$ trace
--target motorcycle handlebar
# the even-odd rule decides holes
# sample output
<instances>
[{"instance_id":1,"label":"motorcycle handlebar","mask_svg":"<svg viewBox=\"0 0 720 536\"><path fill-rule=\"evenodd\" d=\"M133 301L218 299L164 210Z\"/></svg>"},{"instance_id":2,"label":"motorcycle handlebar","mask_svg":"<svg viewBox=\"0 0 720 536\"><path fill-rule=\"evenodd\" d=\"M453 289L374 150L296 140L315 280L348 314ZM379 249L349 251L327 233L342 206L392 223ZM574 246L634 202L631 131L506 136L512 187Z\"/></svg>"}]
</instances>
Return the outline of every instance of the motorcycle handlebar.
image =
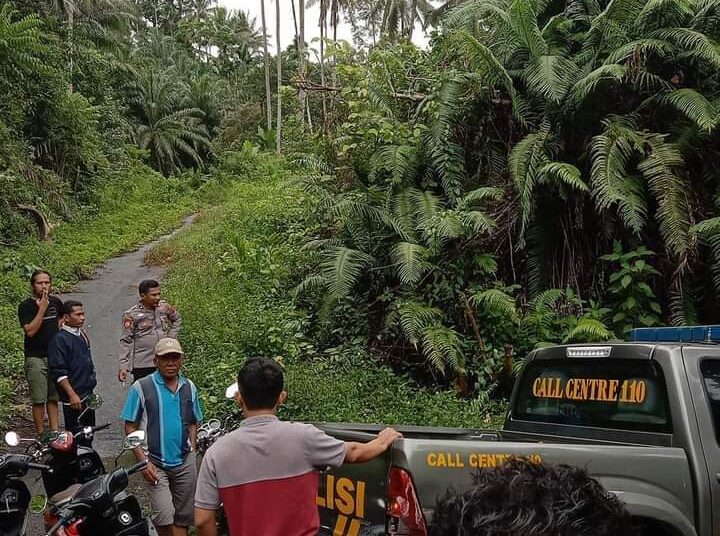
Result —
<instances>
[{"instance_id":1,"label":"motorcycle handlebar","mask_svg":"<svg viewBox=\"0 0 720 536\"><path fill-rule=\"evenodd\" d=\"M148 463L147 459L137 463L129 468L127 470L128 475L130 475L134 474L143 470L147 467Z\"/></svg>"},{"instance_id":2,"label":"motorcycle handlebar","mask_svg":"<svg viewBox=\"0 0 720 536\"><path fill-rule=\"evenodd\" d=\"M112 424L112 422L106 422L106 423L93 428L93 432L96 432L107 428L111 426Z\"/></svg>"},{"instance_id":3,"label":"motorcycle handlebar","mask_svg":"<svg viewBox=\"0 0 720 536\"><path fill-rule=\"evenodd\" d=\"M51 466L44 464L42 464L31 462L27 464L29 468L38 469L40 470L52 472L52 470Z\"/></svg>"}]
</instances>

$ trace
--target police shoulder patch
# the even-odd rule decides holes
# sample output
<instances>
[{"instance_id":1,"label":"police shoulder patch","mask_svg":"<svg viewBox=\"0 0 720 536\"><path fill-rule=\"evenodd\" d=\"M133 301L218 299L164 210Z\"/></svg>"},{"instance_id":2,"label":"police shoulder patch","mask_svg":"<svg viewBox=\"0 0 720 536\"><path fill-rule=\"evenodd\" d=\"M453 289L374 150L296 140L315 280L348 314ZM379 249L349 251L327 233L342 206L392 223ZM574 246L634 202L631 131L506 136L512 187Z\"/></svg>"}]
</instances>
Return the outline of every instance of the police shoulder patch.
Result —
<instances>
[{"instance_id":1,"label":"police shoulder patch","mask_svg":"<svg viewBox=\"0 0 720 536\"><path fill-rule=\"evenodd\" d=\"M133 325L133 319L131 315L127 314L126 313L123 317L123 325L124 329L130 329Z\"/></svg>"}]
</instances>

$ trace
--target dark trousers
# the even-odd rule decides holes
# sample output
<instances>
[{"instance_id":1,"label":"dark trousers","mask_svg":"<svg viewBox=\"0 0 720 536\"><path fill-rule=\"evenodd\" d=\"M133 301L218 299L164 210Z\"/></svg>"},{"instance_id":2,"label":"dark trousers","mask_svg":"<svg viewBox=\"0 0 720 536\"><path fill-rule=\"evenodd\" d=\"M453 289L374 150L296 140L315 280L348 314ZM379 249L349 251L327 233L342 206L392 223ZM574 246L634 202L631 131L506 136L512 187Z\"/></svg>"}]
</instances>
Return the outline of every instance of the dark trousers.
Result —
<instances>
[{"instance_id":1,"label":"dark trousers","mask_svg":"<svg viewBox=\"0 0 720 536\"><path fill-rule=\"evenodd\" d=\"M156 368L154 367L143 367L141 368L133 368L132 371L133 377L133 381L137 381L155 372Z\"/></svg>"},{"instance_id":2,"label":"dark trousers","mask_svg":"<svg viewBox=\"0 0 720 536\"><path fill-rule=\"evenodd\" d=\"M63 410L65 429L75 434L76 433L86 426L95 426L96 422L95 413L94 409L88 409L83 406L80 410L76 410L65 404L63 404ZM88 440L83 437L79 437L77 440L79 444L91 446L92 441Z\"/></svg>"}]
</instances>

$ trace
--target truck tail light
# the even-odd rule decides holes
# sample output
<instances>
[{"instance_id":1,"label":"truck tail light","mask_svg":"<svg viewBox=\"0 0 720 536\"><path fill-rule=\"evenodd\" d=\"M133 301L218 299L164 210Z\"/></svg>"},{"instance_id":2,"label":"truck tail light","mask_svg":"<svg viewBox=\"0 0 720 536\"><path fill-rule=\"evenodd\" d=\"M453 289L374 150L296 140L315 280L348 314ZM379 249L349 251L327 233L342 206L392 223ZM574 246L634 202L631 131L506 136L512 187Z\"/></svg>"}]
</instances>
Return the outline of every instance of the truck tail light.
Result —
<instances>
[{"instance_id":1,"label":"truck tail light","mask_svg":"<svg viewBox=\"0 0 720 536\"><path fill-rule=\"evenodd\" d=\"M390 534L409 536L427 536L428 532L426 523L411 476L407 471L397 467L391 467L388 484L388 493L389 497L388 510L390 525Z\"/></svg>"}]
</instances>

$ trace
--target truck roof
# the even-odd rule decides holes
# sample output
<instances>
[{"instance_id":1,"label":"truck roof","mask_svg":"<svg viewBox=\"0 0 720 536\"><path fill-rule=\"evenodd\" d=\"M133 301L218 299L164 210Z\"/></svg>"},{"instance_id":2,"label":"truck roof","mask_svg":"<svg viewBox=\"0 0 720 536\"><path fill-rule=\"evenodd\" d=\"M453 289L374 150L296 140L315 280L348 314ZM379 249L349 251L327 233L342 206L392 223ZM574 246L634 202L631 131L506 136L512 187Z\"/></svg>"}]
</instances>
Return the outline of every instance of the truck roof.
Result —
<instances>
[{"instance_id":1,"label":"truck roof","mask_svg":"<svg viewBox=\"0 0 720 536\"><path fill-rule=\"evenodd\" d=\"M641 342L610 341L599 343L567 344L541 348L532 351L529 356L529 360L560 359L568 358L575 359L602 358L643 359L651 359L655 351L660 348L672 351L690 347L707 349L720 352L720 344L713 342L700 342L696 341L684 342Z\"/></svg>"}]
</instances>

